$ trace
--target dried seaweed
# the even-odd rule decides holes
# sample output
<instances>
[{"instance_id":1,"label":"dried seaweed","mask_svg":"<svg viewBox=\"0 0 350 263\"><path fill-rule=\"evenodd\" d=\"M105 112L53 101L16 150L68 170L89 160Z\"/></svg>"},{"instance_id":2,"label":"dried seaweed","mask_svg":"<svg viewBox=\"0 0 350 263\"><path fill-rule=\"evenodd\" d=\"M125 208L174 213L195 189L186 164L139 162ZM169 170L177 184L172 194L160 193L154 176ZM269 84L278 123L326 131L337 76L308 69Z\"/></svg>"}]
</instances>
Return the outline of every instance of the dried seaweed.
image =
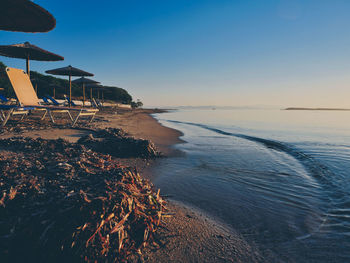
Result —
<instances>
[{"instance_id":1,"label":"dried seaweed","mask_svg":"<svg viewBox=\"0 0 350 263\"><path fill-rule=\"evenodd\" d=\"M94 131L94 134L87 135L79 139L78 144L81 144L97 152L106 153L110 154L115 157L122 158L138 157L143 158L152 158L159 157L160 153L156 149L154 145L148 140L140 139L136 139L132 137L127 137L125 133L121 129L109 128L107 129L98 129Z\"/></svg>"},{"instance_id":2,"label":"dried seaweed","mask_svg":"<svg viewBox=\"0 0 350 263\"><path fill-rule=\"evenodd\" d=\"M4 152L0 156L0 255L2 262L25 262L31 261L40 262L113 262L126 260L129 255L142 252L142 248L147 245L157 246L156 231L166 213L165 201L160 197L159 192L154 192L151 184L139 176L135 170L121 166L111 155L98 153L91 150L80 144L73 144L61 139L55 140L50 140L23 138L15 138L0 140L0 149Z\"/></svg>"}]
</instances>

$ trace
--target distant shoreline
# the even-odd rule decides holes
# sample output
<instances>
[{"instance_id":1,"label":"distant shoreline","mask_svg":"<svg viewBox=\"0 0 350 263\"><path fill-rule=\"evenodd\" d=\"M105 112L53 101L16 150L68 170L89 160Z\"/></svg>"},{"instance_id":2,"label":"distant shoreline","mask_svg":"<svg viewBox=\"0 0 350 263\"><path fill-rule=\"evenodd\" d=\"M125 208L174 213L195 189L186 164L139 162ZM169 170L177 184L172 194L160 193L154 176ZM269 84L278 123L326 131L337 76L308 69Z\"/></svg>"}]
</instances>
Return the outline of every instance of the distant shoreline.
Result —
<instances>
[{"instance_id":1,"label":"distant shoreline","mask_svg":"<svg viewBox=\"0 0 350 263\"><path fill-rule=\"evenodd\" d=\"M318 111L350 111L350 109L342 108L305 108L299 107L301 108L297 107L291 107L283 109L286 110L301 110Z\"/></svg>"}]
</instances>

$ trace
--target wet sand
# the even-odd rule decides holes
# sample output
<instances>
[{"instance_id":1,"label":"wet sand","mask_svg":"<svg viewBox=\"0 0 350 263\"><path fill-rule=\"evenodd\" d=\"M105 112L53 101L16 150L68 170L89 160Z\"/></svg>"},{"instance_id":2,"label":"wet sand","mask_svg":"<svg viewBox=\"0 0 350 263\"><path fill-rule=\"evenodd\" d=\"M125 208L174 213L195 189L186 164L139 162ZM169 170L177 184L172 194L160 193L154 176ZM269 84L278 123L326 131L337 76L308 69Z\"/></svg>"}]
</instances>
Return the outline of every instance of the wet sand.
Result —
<instances>
[{"instance_id":1,"label":"wet sand","mask_svg":"<svg viewBox=\"0 0 350 263\"><path fill-rule=\"evenodd\" d=\"M251 246L240 236L231 229L221 224L219 224L199 211L169 199L169 206L170 210L174 215L166 220L165 225L167 230L162 232L165 244L164 248L157 250L147 250L141 258L146 262L259 262L263 261L257 249ZM129 134L137 138L141 138L151 140L162 153L168 158L174 157L183 153L173 148L173 145L185 142L179 137L183 135L180 131L163 126L154 118L149 114L156 113L160 113L163 111L152 110L121 111L119 115L106 115L110 123L103 122L102 126L105 127L111 126L121 128ZM149 162L143 165L142 162L135 162L143 176L152 180L152 166L158 163Z\"/></svg>"},{"instance_id":2,"label":"wet sand","mask_svg":"<svg viewBox=\"0 0 350 263\"><path fill-rule=\"evenodd\" d=\"M109 126L114 127L121 128L133 137L146 139L151 141L156 144L157 148L164 154L167 156L174 156L180 152L171 147L172 145L185 142L179 137L183 135L180 131L163 126L149 114L156 113L161 113L165 111L159 110L144 110L140 110L128 111L118 110L119 114L113 114L105 115L109 122L103 122L100 127L104 128Z\"/></svg>"},{"instance_id":3,"label":"wet sand","mask_svg":"<svg viewBox=\"0 0 350 263\"><path fill-rule=\"evenodd\" d=\"M161 239L164 245L159 249L155 249L147 248L141 256L135 256L130 259L131 262L242 262L261 262L265 261L256 248L249 244L238 234L233 230L211 219L200 212L176 202L170 200L168 205L173 216L165 219L164 225L164 229L160 231ZM179 138L182 134L179 131L163 126L149 114L160 112L156 110L137 110L133 111L125 110L118 110L117 114L111 112L98 114L104 121L98 123L99 128L113 127L114 128L121 128L126 131L129 135L139 138L151 140L164 155L168 158L182 153L171 147L175 144L184 142ZM49 129L45 130L24 131L16 136L41 137L45 139L50 139L63 138L71 142L76 142L81 136L91 133L87 130L71 129ZM124 164L136 166L140 173L146 177L152 179L152 162L139 159L121 159ZM0 138L5 138L12 137L14 133L6 132L0 135Z\"/></svg>"}]
</instances>

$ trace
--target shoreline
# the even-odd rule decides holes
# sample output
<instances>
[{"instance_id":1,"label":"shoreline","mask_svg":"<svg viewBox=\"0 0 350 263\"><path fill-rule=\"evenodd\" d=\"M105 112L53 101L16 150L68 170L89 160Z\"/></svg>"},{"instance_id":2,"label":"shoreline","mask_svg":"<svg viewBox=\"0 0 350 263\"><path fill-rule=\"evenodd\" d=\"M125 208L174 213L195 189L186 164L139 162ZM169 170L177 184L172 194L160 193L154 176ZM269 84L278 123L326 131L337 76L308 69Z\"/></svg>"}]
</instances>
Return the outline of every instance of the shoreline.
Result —
<instances>
[{"instance_id":1,"label":"shoreline","mask_svg":"<svg viewBox=\"0 0 350 263\"><path fill-rule=\"evenodd\" d=\"M175 215L167 220L166 226L171 232L178 233L176 237L171 238L167 241L169 246L164 249L153 251L147 251L143 258L147 262L165 262L169 261L176 262L262 262L264 261L258 249L253 245L248 243L233 229L202 211L168 197L167 199L170 210ZM114 120L114 127L121 128L133 137L151 140L161 152L165 154L165 158L175 158L186 154L180 150L174 148L174 145L187 142L180 138L184 134L180 131L163 125L151 114L167 112L164 110L156 110L150 109L130 112L125 115L125 119ZM153 172L153 168L160 164L154 160L141 167L136 161L136 165L140 170L140 174L151 181L156 176Z\"/></svg>"},{"instance_id":2,"label":"shoreline","mask_svg":"<svg viewBox=\"0 0 350 263\"><path fill-rule=\"evenodd\" d=\"M141 261L152 262L165 262L169 261L176 262L263 262L262 257L258 250L252 245L247 243L238 233L197 210L176 201L167 199L169 209L173 216L165 219L164 226L159 232L163 244L161 248L155 250L147 247L141 256L134 255L130 258L130 262L137 262ZM106 128L110 127L123 129L129 135L136 138L140 138L151 140L161 152L165 155L164 158L172 158L183 155L184 153L174 148L174 144L185 143L180 138L183 134L179 131L163 125L150 114L166 112L165 111L148 109L142 110L118 110L118 114L111 112L100 113L97 124L98 128ZM0 134L0 139L21 136L34 138L53 139L62 138L74 143L83 136L92 133L87 129L72 129L68 127L60 128L50 127L46 129L36 130L25 130L15 133L11 130ZM126 166L136 167L142 176L152 181L152 177L157 176L152 173L152 167L157 166L157 161L138 158L119 158L120 163Z\"/></svg>"}]
</instances>

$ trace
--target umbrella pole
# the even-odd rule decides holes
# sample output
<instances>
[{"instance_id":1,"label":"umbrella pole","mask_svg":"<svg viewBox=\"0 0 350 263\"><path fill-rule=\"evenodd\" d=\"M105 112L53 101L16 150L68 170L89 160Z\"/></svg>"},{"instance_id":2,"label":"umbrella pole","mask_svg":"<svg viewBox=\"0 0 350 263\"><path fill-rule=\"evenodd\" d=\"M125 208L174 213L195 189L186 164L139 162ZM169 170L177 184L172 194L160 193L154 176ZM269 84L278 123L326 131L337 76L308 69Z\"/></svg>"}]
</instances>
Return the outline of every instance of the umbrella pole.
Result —
<instances>
[{"instance_id":1,"label":"umbrella pole","mask_svg":"<svg viewBox=\"0 0 350 263\"><path fill-rule=\"evenodd\" d=\"M26 62L26 68L27 74L29 77L30 79L30 68L29 59L29 55L27 55Z\"/></svg>"},{"instance_id":2,"label":"umbrella pole","mask_svg":"<svg viewBox=\"0 0 350 263\"><path fill-rule=\"evenodd\" d=\"M92 86L90 89L90 100L92 100Z\"/></svg>"},{"instance_id":3,"label":"umbrella pole","mask_svg":"<svg viewBox=\"0 0 350 263\"><path fill-rule=\"evenodd\" d=\"M55 86L53 89L53 98L55 98Z\"/></svg>"},{"instance_id":4,"label":"umbrella pole","mask_svg":"<svg viewBox=\"0 0 350 263\"><path fill-rule=\"evenodd\" d=\"M85 107L85 86L83 82L82 86L83 84L83 107Z\"/></svg>"},{"instance_id":5,"label":"umbrella pole","mask_svg":"<svg viewBox=\"0 0 350 263\"><path fill-rule=\"evenodd\" d=\"M69 76L69 90L70 88L69 93L69 107L71 107L72 96L71 83L71 73Z\"/></svg>"}]
</instances>

